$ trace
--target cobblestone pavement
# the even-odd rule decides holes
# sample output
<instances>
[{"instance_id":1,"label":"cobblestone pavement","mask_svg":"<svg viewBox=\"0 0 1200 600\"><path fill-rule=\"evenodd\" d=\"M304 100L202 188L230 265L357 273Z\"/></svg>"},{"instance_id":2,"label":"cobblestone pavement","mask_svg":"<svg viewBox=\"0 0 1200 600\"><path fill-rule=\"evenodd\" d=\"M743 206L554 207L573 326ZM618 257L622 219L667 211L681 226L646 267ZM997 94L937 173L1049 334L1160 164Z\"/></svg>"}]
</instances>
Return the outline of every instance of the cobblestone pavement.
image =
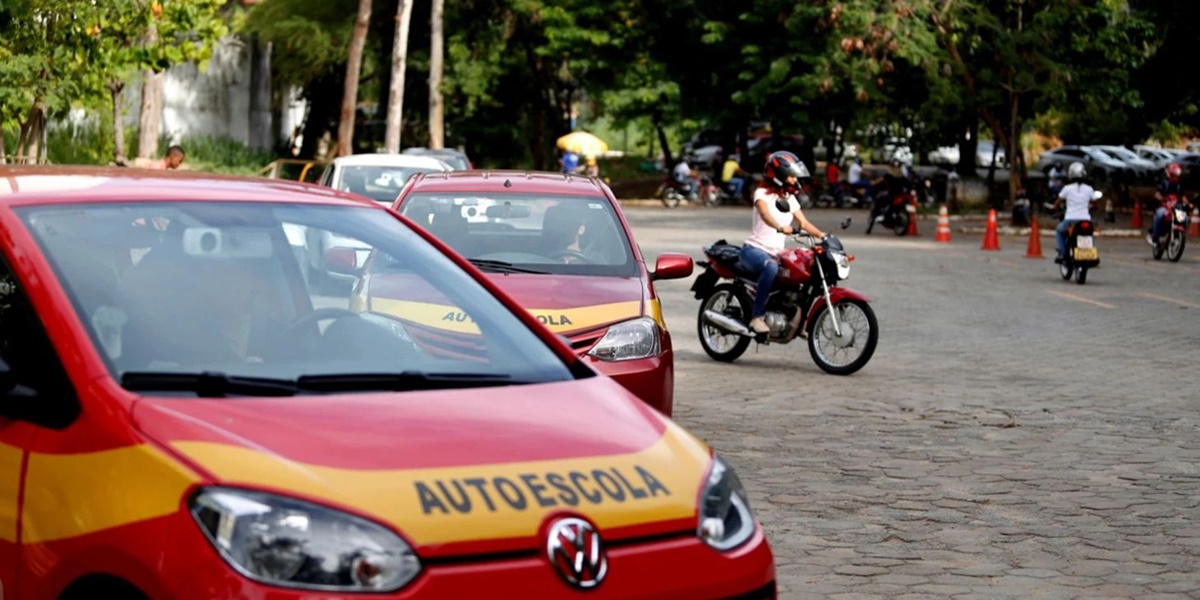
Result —
<instances>
[{"instance_id":1,"label":"cobblestone pavement","mask_svg":"<svg viewBox=\"0 0 1200 600\"><path fill-rule=\"evenodd\" d=\"M1026 259L1027 238L1001 237L1001 251L981 251L982 235L956 234L952 244L933 243L933 222L923 221L918 239L864 234L866 212L812 209L808 216L828 231L846 214L858 221L840 236L855 259L847 286L870 297L882 330L877 352L865 369L850 377L827 376L814 364L805 345L754 347L732 365L707 358L696 339L697 302L688 291L691 279L658 283L676 352L676 420L714 445L737 467L775 551L781 598L1138 598L1200 598L1200 375L1195 360L1200 344L1200 246L1188 248L1180 264L1151 261L1148 245L1137 239L1099 239L1102 264L1083 286L1061 280L1053 263L1053 237L1043 241L1043 260ZM649 263L661 252L682 251L700 259L700 247L722 237L739 244L749 229L749 208L689 209L629 208L625 210Z\"/></svg>"}]
</instances>

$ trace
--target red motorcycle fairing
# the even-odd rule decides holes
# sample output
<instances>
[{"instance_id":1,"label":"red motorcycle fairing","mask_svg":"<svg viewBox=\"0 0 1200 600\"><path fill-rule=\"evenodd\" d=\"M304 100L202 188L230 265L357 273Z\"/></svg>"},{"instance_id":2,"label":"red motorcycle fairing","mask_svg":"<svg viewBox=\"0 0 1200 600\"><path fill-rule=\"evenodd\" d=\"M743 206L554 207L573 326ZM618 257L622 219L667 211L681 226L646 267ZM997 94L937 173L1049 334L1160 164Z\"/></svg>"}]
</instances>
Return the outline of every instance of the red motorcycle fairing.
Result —
<instances>
[{"instance_id":1,"label":"red motorcycle fairing","mask_svg":"<svg viewBox=\"0 0 1200 600\"><path fill-rule=\"evenodd\" d=\"M829 291L831 300L835 306L844 299L854 299L869 303L869 299L865 295L850 289L835 287L831 287ZM805 319L804 326L805 330L810 331L816 315L826 304L825 296L821 295L813 303Z\"/></svg>"}]
</instances>

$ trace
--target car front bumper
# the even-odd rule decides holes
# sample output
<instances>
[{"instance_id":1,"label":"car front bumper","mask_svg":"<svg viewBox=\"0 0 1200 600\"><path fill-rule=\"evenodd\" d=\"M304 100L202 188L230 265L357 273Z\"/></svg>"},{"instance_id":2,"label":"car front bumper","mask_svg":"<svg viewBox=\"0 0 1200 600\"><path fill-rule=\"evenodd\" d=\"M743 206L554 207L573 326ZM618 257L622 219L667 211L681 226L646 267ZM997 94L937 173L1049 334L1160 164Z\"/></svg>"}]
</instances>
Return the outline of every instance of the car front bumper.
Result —
<instances>
[{"instance_id":1,"label":"car front bumper","mask_svg":"<svg viewBox=\"0 0 1200 600\"><path fill-rule=\"evenodd\" d=\"M673 414L673 351L667 350L655 356L646 358L622 361L603 361L586 354L581 357L597 371L610 377L659 412L669 417Z\"/></svg>"}]
</instances>

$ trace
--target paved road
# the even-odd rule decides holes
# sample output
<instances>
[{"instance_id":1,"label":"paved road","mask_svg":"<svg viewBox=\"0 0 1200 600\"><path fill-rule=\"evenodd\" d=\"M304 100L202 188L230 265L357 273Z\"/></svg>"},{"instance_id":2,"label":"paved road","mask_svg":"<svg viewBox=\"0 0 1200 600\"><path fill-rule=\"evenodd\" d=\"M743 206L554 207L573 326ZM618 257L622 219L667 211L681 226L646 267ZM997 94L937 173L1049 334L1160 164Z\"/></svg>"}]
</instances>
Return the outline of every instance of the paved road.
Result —
<instances>
[{"instance_id":1,"label":"paved road","mask_svg":"<svg viewBox=\"0 0 1200 600\"><path fill-rule=\"evenodd\" d=\"M863 234L865 211L813 210L809 217L828 230L846 213L859 221L841 236L855 260L847 285L871 297L882 330L878 350L867 368L850 378L825 375L801 345L764 346L730 365L710 361L695 338L697 302L688 291L690 280L659 283L676 350L676 420L716 446L737 468L774 546L781 598L1200 598L1200 364L1200 246L1189 248L1180 264L1153 262L1143 240L1100 239L1102 265L1083 287L1058 278L1051 238L1045 238L1045 260L1024 259L1027 238L1001 237L1001 251L980 251L982 236L956 234L952 244L934 244L931 221L917 239ZM750 223L747 208L695 209L627 208L626 213L649 260L665 250L700 256L700 246L722 237L740 244Z\"/></svg>"}]
</instances>

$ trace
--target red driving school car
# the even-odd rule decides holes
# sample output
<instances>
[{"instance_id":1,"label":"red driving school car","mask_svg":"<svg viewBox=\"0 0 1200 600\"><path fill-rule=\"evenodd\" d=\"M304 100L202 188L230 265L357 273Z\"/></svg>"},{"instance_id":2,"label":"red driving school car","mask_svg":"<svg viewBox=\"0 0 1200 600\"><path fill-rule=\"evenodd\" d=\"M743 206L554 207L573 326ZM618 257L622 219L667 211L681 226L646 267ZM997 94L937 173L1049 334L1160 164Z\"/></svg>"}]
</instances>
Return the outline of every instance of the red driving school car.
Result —
<instances>
[{"instance_id":1,"label":"red driving school car","mask_svg":"<svg viewBox=\"0 0 1200 600\"><path fill-rule=\"evenodd\" d=\"M389 210L362 198L302 183L135 170L0 166L0 599L152 599L156 600L386 598L775 598L773 555L736 474L712 449L603 375L467 263ZM311 280L302 267L311 240L346 244L327 248L321 264L410 291L410 313L393 304L380 311L364 305L360 292ZM440 305L461 330L425 327L425 305Z\"/></svg>"},{"instance_id":2,"label":"red driving school car","mask_svg":"<svg viewBox=\"0 0 1200 600\"><path fill-rule=\"evenodd\" d=\"M654 281L688 277L694 264L687 254L665 253L659 256L652 272L648 269L618 204L607 186L595 179L560 174L511 171L474 171L418 175L403 189L393 208L422 226L489 276L491 280L551 330L566 337L579 356L669 417L673 408L673 352ZM386 313L397 307L412 312L409 303L425 301L408 297L405 285L368 285L363 291L363 301ZM424 302L428 317L422 324L429 335L451 335L474 330L465 316Z\"/></svg>"}]
</instances>

